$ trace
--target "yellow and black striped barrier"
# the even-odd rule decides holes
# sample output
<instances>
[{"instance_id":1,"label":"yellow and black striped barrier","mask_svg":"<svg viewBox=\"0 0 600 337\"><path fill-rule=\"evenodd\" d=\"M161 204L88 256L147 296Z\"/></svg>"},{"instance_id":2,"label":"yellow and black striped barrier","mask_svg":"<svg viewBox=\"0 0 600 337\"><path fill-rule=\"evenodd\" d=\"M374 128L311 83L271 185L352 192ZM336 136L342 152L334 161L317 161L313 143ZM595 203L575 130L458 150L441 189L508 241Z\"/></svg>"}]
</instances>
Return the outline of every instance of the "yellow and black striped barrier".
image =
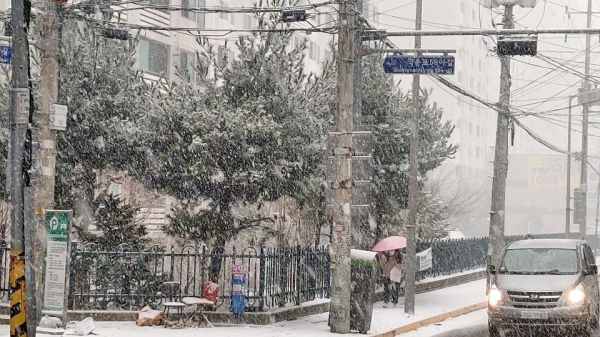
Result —
<instances>
[{"instance_id":1,"label":"yellow and black striped barrier","mask_svg":"<svg viewBox=\"0 0 600 337\"><path fill-rule=\"evenodd\" d=\"M10 313L10 337L27 337L26 312L26 296L25 265L25 259L24 252L12 251L10 253Z\"/></svg>"}]
</instances>

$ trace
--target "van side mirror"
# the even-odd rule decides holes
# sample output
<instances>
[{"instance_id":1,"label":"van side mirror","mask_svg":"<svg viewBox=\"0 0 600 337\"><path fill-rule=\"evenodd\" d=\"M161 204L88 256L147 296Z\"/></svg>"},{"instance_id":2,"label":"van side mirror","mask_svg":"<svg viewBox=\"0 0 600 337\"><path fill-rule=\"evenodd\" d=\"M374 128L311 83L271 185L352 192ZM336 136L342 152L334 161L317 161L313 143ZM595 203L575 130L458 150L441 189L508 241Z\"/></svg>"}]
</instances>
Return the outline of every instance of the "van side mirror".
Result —
<instances>
[{"instance_id":1,"label":"van side mirror","mask_svg":"<svg viewBox=\"0 0 600 337\"><path fill-rule=\"evenodd\" d=\"M491 275L495 275L496 273L496 269L495 265L489 265L488 267L488 271Z\"/></svg>"},{"instance_id":2,"label":"van side mirror","mask_svg":"<svg viewBox=\"0 0 600 337\"><path fill-rule=\"evenodd\" d=\"M587 269L585 270L585 274L588 275L597 275L598 273L598 266L596 265L589 265Z\"/></svg>"}]
</instances>

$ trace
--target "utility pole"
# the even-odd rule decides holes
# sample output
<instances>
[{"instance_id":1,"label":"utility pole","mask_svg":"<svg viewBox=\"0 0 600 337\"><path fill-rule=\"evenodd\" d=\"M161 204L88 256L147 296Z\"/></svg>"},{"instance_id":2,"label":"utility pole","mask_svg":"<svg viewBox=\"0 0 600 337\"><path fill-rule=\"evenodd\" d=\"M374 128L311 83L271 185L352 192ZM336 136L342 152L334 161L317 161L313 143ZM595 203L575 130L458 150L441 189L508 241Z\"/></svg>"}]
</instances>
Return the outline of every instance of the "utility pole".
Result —
<instances>
[{"instance_id":1,"label":"utility pole","mask_svg":"<svg viewBox=\"0 0 600 337\"><path fill-rule=\"evenodd\" d=\"M350 252L351 220L351 207L353 186L352 175L352 170L354 114L353 107L353 87L355 47L355 3L348 0L339 0L338 76L337 81L337 108L335 118L335 131L331 133L334 141L333 156L333 162L334 178L331 184L332 194L333 216L332 259L331 263L332 271L332 280L330 310L330 331L334 333L347 334L350 330L351 259Z\"/></svg>"},{"instance_id":2,"label":"utility pole","mask_svg":"<svg viewBox=\"0 0 600 337\"><path fill-rule=\"evenodd\" d=\"M22 337L27 336L29 322L26 310L26 280L25 269L26 265L25 254L24 225L24 193L26 182L24 178L28 175L27 168L24 164L28 125L30 121L31 103L29 76L29 47L27 34L29 13L29 9L25 8L24 1L12 0L11 5L12 47L13 51L10 100L10 139L9 160L7 174L11 206L11 218L12 222L11 233L10 269L9 277L10 287L10 337Z\"/></svg>"},{"instance_id":3,"label":"utility pole","mask_svg":"<svg viewBox=\"0 0 600 337\"><path fill-rule=\"evenodd\" d=\"M510 65L510 56L500 56L501 68L501 76L500 91L495 148L494 168L490 217L490 222L488 250L488 265L493 265L497 263L500 255L505 243L504 231L505 225L505 203L506 183L508 167L508 142L510 91L511 84ZM514 27L513 16L513 5L506 5L503 18L503 29L511 29Z\"/></svg>"},{"instance_id":4,"label":"utility pole","mask_svg":"<svg viewBox=\"0 0 600 337\"><path fill-rule=\"evenodd\" d=\"M596 209L595 228L594 245L595 251L596 257L599 249L598 244L598 232L599 228L598 227L599 223L600 209L600 184L598 184L597 189L597 202Z\"/></svg>"},{"instance_id":5,"label":"utility pole","mask_svg":"<svg viewBox=\"0 0 600 337\"><path fill-rule=\"evenodd\" d=\"M363 120L362 111L362 83L363 79L362 68L363 70L362 61L363 57L362 57L361 53L356 53L354 61L354 77L353 90L354 104L353 108L354 112L354 125L362 125L362 118ZM355 4L355 9L357 12L364 13L363 6L363 0L353 0ZM355 34L355 48L358 46L362 46L362 39L359 34Z\"/></svg>"},{"instance_id":6,"label":"utility pole","mask_svg":"<svg viewBox=\"0 0 600 337\"><path fill-rule=\"evenodd\" d=\"M58 95L58 63L57 56L59 49L59 14L57 10L58 3L46 0L43 9L38 17L37 23L43 42L40 47L40 56L41 60L40 71L40 97L39 110L34 121L37 128L36 139L39 145L36 158L36 165L37 173L35 191L35 203L36 225L35 237L36 275L36 309L38 323L41 318L41 314L43 307L43 267L45 262L46 246L45 209L53 209L54 197L56 152L56 131L51 128L51 114L52 106L57 103Z\"/></svg>"},{"instance_id":7,"label":"utility pole","mask_svg":"<svg viewBox=\"0 0 600 337\"><path fill-rule=\"evenodd\" d=\"M583 193L582 198L583 207L582 212L582 222L579 226L579 233L581 237L586 237L587 217L587 183L588 149L588 133L589 111L589 104L587 98L583 106L583 114L582 137L581 174L580 187ZM590 69L591 37L588 33L586 37L585 71L585 75L583 85L583 95L591 90L590 80L589 82ZM587 28L591 28L592 18L592 0L588 0L587 17Z\"/></svg>"},{"instance_id":8,"label":"utility pole","mask_svg":"<svg viewBox=\"0 0 600 337\"><path fill-rule=\"evenodd\" d=\"M418 197L419 192L418 179L419 123L421 110L420 93L420 74L413 75L412 94L412 103L413 107L410 124L411 134L409 161L410 172L409 179L409 212L407 230L407 257L405 281L405 313L414 314L415 310L416 278L416 235L417 219ZM415 30L419 32L422 28L422 0L417 0L416 5L416 17ZM415 36L415 54L419 55L421 47L421 36Z\"/></svg>"},{"instance_id":9,"label":"utility pole","mask_svg":"<svg viewBox=\"0 0 600 337\"><path fill-rule=\"evenodd\" d=\"M566 203L566 217L565 234L565 238L570 238L571 226L571 147L572 117L572 100L577 96L569 96L568 122L568 138L567 145L568 143L567 153L567 170Z\"/></svg>"}]
</instances>

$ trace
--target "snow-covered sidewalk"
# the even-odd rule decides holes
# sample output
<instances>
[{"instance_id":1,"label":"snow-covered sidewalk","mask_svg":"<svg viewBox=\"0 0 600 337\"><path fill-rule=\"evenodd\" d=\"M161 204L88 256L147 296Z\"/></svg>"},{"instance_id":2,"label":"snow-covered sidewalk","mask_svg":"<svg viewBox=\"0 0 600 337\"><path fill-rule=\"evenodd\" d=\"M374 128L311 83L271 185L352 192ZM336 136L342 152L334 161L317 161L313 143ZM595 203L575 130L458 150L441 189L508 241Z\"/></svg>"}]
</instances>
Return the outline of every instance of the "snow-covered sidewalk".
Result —
<instances>
[{"instance_id":1,"label":"snow-covered sidewalk","mask_svg":"<svg viewBox=\"0 0 600 337\"><path fill-rule=\"evenodd\" d=\"M213 336L226 337L242 336L247 337L292 336L307 337L331 336L327 322L328 314L325 313L306 317L293 321L281 322L265 326L249 325L234 325L226 326L218 325L213 328L192 328L173 330L162 327L137 327L134 322L95 322L97 336L104 337L160 337L175 334L179 337L188 337L205 336L209 334ZM385 333L412 324L425 325L428 318L442 315L485 302L485 280L479 280L456 286L419 294L416 297L415 315L405 315L402 298L397 308L383 308L383 302L375 303L371 328L368 335L375 335ZM0 337L8 336L8 325L0 331ZM38 336L48 336L38 333Z\"/></svg>"}]
</instances>

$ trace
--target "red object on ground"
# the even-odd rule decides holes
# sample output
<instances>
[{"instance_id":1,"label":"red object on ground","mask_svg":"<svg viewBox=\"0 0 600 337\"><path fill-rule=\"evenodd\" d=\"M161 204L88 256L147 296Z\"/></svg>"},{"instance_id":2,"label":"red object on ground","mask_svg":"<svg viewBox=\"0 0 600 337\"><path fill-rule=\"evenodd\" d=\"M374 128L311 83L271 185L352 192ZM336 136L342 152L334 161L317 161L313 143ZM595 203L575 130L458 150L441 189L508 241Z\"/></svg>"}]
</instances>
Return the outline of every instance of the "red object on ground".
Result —
<instances>
[{"instance_id":1,"label":"red object on ground","mask_svg":"<svg viewBox=\"0 0 600 337\"><path fill-rule=\"evenodd\" d=\"M382 240L373 247L372 251L378 252L394 250L404 248L407 246L407 241L405 237L401 236L392 236Z\"/></svg>"},{"instance_id":2,"label":"red object on ground","mask_svg":"<svg viewBox=\"0 0 600 337\"><path fill-rule=\"evenodd\" d=\"M207 282L204 286L203 297L204 298L211 301L214 303L217 303L219 285L215 283L211 282Z\"/></svg>"}]
</instances>

